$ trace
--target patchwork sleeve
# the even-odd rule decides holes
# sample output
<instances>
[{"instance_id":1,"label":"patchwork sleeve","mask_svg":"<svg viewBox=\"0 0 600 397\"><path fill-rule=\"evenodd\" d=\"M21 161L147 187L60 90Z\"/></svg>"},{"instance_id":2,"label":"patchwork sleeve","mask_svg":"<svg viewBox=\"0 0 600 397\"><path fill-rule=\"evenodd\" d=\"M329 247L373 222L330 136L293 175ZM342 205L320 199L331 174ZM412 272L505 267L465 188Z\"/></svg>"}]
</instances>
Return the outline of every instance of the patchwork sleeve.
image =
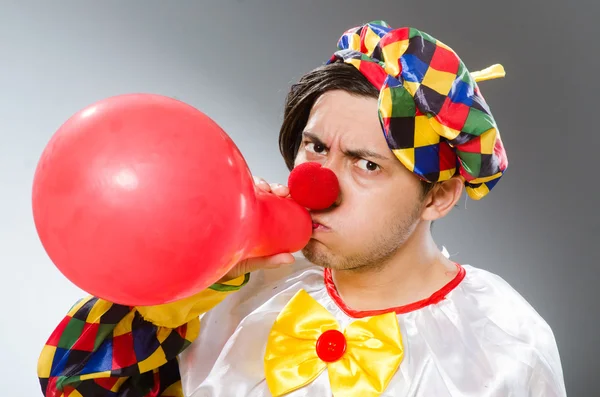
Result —
<instances>
[{"instance_id":1,"label":"patchwork sleeve","mask_svg":"<svg viewBox=\"0 0 600 397\"><path fill-rule=\"evenodd\" d=\"M249 274L223 284L216 284L195 296L172 304L150 307L132 307L115 304L93 297L88 297L75 304L53 332L43 348L38 361L38 378L45 397L183 397L177 356L192 343L199 333L200 322L199 315L210 310L230 294L238 290L249 281Z\"/></svg>"}]
</instances>

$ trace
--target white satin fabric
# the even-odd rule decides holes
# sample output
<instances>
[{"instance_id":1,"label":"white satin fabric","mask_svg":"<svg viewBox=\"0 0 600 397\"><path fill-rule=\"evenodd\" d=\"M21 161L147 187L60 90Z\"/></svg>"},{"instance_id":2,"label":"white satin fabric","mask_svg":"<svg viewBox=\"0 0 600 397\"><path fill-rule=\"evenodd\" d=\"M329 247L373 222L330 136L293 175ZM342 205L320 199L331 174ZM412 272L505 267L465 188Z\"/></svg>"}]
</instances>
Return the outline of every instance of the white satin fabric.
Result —
<instances>
[{"instance_id":1,"label":"white satin fabric","mask_svg":"<svg viewBox=\"0 0 600 397\"><path fill-rule=\"evenodd\" d=\"M523 298L500 277L472 266L463 266L467 272L463 281L440 302L409 313L398 315L405 351L403 362L382 396L407 397L493 397L545 397L566 396L560 359L554 336L549 326ZM304 289L335 316L343 329L353 320L338 308L326 289L321 268L312 265L304 259L299 259L293 267L255 273L248 284L201 318L201 331L199 337L181 356L180 365L184 394L188 397L270 397L263 371L263 356L269 331L278 314L299 289ZM316 397L332 395L326 370L312 383L287 395L291 397Z\"/></svg>"}]
</instances>

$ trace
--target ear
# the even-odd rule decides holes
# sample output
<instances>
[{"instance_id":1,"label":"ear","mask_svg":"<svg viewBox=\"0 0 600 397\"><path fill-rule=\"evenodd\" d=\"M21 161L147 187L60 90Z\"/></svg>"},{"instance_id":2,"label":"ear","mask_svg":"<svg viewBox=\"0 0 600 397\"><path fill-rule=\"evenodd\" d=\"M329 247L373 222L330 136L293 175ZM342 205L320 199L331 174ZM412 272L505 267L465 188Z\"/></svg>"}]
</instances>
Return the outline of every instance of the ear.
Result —
<instances>
[{"instance_id":1,"label":"ear","mask_svg":"<svg viewBox=\"0 0 600 397\"><path fill-rule=\"evenodd\" d=\"M428 194L424 202L425 206L421 216L423 220L433 221L445 217L455 206L458 201L461 197L464 185L463 177L457 176L443 182L438 182Z\"/></svg>"}]
</instances>

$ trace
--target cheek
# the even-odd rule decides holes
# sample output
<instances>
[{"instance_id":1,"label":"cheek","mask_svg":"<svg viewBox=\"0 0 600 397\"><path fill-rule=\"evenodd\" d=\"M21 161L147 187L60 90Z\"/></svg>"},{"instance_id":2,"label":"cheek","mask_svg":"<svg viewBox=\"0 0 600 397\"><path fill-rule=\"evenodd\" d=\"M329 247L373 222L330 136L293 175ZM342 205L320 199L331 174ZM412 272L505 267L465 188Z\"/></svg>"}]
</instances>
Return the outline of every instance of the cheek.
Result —
<instances>
[{"instance_id":1,"label":"cheek","mask_svg":"<svg viewBox=\"0 0 600 397\"><path fill-rule=\"evenodd\" d=\"M385 199L385 196L380 194L381 192L366 191L351 191L344 195L341 206L339 208L340 212L339 217L346 231L355 234L360 230L359 234L370 233L377 228L381 227L382 223L389 219L393 211L388 200Z\"/></svg>"},{"instance_id":2,"label":"cheek","mask_svg":"<svg viewBox=\"0 0 600 397\"><path fill-rule=\"evenodd\" d=\"M369 189L348 189L346 194L340 207L340 218L343 223L355 230L355 228L361 228L365 231L370 231L378 229L395 220L407 219L414 215L414 211L418 202L418 192L414 188L398 189L379 189L370 187ZM384 183L391 183L388 180Z\"/></svg>"}]
</instances>

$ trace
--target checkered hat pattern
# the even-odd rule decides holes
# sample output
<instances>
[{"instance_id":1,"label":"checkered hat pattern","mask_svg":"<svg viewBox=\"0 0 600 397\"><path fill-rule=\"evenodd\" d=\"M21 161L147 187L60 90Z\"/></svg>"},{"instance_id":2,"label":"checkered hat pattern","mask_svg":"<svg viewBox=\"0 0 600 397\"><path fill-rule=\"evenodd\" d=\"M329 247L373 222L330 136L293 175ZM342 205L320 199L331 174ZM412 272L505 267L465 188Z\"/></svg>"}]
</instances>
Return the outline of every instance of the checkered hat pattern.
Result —
<instances>
[{"instance_id":1,"label":"checkered hat pattern","mask_svg":"<svg viewBox=\"0 0 600 397\"><path fill-rule=\"evenodd\" d=\"M470 73L457 55L451 48L427 34L416 29L407 27L392 29L384 21L377 21L347 30L338 41L338 49L327 63L342 62L355 66L380 92L378 102L378 115L388 146L405 167L425 181L436 182L447 180L459 173L463 177L468 195L477 201L487 195L500 179L508 165L506 154L495 120L479 89L476 82L505 76L501 65L495 65L484 71Z\"/></svg>"}]
</instances>

